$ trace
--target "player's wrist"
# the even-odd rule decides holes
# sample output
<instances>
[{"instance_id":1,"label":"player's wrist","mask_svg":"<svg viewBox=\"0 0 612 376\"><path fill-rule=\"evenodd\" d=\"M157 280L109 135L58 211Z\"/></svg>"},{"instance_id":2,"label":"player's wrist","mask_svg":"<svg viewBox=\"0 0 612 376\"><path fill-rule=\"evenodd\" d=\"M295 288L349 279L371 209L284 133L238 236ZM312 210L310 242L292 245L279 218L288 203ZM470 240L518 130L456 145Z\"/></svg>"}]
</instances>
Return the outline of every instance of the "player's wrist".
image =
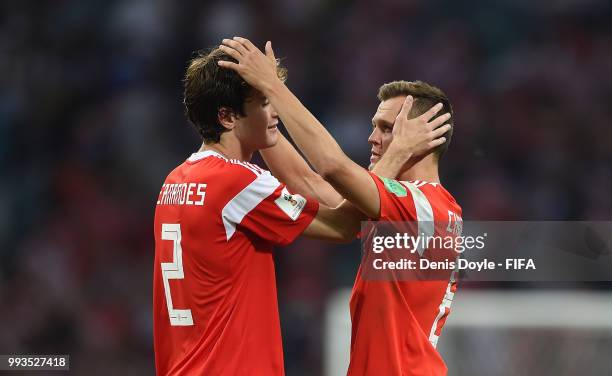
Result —
<instances>
[{"instance_id":1,"label":"player's wrist","mask_svg":"<svg viewBox=\"0 0 612 376\"><path fill-rule=\"evenodd\" d=\"M262 91L262 92L265 96L269 98L280 94L285 86L283 82L279 79L278 78L274 78L274 79L264 81L261 85Z\"/></svg>"},{"instance_id":2,"label":"player's wrist","mask_svg":"<svg viewBox=\"0 0 612 376\"><path fill-rule=\"evenodd\" d=\"M387 153L389 157L389 159L402 164L408 161L414 154L414 148L409 147L401 146L397 143L392 142L389 146Z\"/></svg>"}]
</instances>

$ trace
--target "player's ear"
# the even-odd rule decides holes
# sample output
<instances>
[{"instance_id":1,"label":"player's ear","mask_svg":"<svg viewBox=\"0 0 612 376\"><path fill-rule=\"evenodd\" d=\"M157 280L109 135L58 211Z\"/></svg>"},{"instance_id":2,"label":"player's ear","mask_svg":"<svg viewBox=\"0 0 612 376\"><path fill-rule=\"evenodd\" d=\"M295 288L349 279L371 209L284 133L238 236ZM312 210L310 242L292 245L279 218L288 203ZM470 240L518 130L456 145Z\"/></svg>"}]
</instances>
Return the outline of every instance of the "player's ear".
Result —
<instances>
[{"instance_id":1,"label":"player's ear","mask_svg":"<svg viewBox=\"0 0 612 376\"><path fill-rule=\"evenodd\" d=\"M232 129L236 126L236 123L237 117L235 113L232 109L225 107L221 107L218 111L218 115L217 113L219 123L227 129L231 130Z\"/></svg>"}]
</instances>

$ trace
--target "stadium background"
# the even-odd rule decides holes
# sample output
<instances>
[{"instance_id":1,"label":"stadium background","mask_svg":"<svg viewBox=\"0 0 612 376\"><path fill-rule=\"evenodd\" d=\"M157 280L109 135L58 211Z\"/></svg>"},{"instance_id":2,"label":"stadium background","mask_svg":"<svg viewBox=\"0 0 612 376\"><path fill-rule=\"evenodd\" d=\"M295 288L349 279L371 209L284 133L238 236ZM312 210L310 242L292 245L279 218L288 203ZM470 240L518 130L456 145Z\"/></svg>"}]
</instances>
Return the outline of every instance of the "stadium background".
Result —
<instances>
[{"instance_id":1,"label":"stadium background","mask_svg":"<svg viewBox=\"0 0 612 376\"><path fill-rule=\"evenodd\" d=\"M108 1L83 0L39 1L25 0L0 4L0 353L70 354L74 374L153 374L151 288L153 249L152 220L156 195L167 172L199 147L198 135L185 121L181 100L181 77L193 50L218 44L224 36L248 36L260 46L269 38L289 69L289 85L339 141L346 152L362 166L368 162L370 119L377 106L376 91L382 83L396 79L423 80L441 87L449 95L456 111L456 133L443 164L442 181L464 207L464 219L577 219L608 220L612 218L612 139L609 127L612 116L612 3L603 0L538 2L521 0L471 1L255 1L251 2L142 0ZM344 247L303 240L277 252L278 285L287 375L320 375L324 369L324 318L328 299L339 289L352 285L359 255L357 244ZM467 330L461 343L473 349L462 356L480 357L478 362L497 362L480 351L495 334ZM503 350L507 364L520 364L533 340ZM562 287L606 291L607 285L583 285ZM578 341L563 353L585 349Z\"/></svg>"}]
</instances>

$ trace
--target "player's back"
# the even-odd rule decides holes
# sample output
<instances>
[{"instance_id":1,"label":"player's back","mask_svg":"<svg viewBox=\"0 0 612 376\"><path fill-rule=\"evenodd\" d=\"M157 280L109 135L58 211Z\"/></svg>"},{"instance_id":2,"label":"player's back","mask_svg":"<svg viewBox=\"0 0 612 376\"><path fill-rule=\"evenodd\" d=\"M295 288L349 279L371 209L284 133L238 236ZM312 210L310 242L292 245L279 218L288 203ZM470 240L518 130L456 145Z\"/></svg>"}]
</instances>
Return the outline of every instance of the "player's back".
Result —
<instances>
[{"instance_id":1,"label":"player's back","mask_svg":"<svg viewBox=\"0 0 612 376\"><path fill-rule=\"evenodd\" d=\"M278 201L284 187L266 171L254 165L227 159L211 150L195 154L169 174L161 190L156 207L155 218L154 313L154 341L157 373L161 375L284 375L282 347L276 295L274 265L271 251L274 244L286 244L299 234L307 224L300 214L306 202L288 229L281 226L286 219L274 211L274 198Z\"/></svg>"},{"instance_id":2,"label":"player's back","mask_svg":"<svg viewBox=\"0 0 612 376\"><path fill-rule=\"evenodd\" d=\"M435 348L443 325L450 311L450 306L456 287L455 273L451 273L448 280L410 281L393 278L386 280L376 280L369 278L365 269L368 261L364 259L357 274L350 303L352 322L351 359L348 374L352 376L363 375L437 375L446 374L446 366ZM381 179L373 175L378 188L381 202L380 221L408 221L418 225L418 234L444 236L440 231L450 225L461 224L461 209L452 196L439 183L415 182L400 182L390 179ZM402 275L401 272L388 274L387 276Z\"/></svg>"}]
</instances>

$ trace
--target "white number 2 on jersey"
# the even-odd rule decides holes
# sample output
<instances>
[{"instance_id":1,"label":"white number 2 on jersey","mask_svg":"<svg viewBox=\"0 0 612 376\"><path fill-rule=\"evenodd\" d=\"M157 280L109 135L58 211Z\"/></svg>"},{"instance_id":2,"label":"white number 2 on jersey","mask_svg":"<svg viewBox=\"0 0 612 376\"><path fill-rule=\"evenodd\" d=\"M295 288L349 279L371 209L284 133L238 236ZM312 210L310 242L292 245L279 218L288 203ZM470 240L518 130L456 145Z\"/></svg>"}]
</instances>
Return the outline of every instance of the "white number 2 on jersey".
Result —
<instances>
[{"instance_id":1,"label":"white number 2 on jersey","mask_svg":"<svg viewBox=\"0 0 612 376\"><path fill-rule=\"evenodd\" d=\"M181 231L180 224L162 224L162 229L161 240L173 240L173 261L169 263L161 263L161 268L169 318L171 326L189 326L193 325L192 313L190 309L177 309L173 308L171 293L169 283L169 279L183 279L184 277L182 258L181 235Z\"/></svg>"}]
</instances>

